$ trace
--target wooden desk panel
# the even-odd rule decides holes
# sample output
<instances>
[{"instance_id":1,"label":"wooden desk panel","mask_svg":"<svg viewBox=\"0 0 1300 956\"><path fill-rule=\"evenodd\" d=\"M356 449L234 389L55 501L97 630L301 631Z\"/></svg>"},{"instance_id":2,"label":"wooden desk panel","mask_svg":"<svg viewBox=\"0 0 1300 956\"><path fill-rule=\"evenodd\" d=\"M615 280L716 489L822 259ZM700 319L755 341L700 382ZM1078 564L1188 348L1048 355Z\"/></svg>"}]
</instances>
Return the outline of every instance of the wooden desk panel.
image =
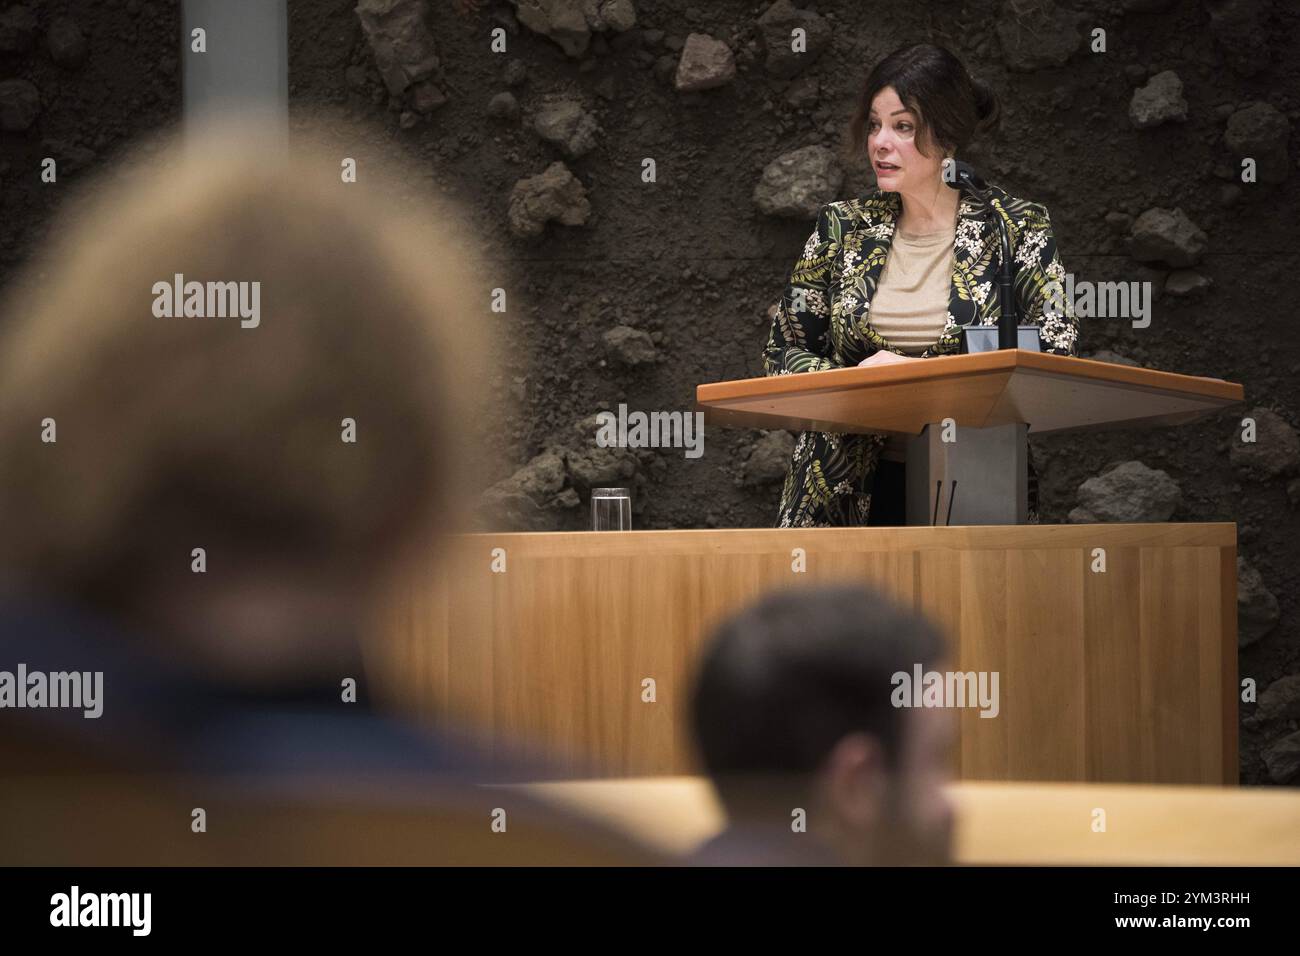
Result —
<instances>
[{"instance_id":1,"label":"wooden desk panel","mask_svg":"<svg viewBox=\"0 0 1300 956\"><path fill-rule=\"evenodd\" d=\"M971 708L959 712L959 775L966 779L1198 783L1237 783L1235 527L1229 523L688 531L468 535L447 544L442 564L416 569L391 599L368 646L368 661L378 696L406 712L478 726L491 740L523 742L600 775L676 774L694 771L685 711L695 662L707 634L723 616L771 588L848 581L868 582L933 618L950 635L958 670L1000 672L1000 715L990 720ZM1106 549L1107 572L1090 571L1094 548ZM792 572L794 548L805 551L807 572ZM506 571L492 572L493 553L503 548ZM655 683L654 702L641 700L646 678Z\"/></svg>"},{"instance_id":2,"label":"wooden desk panel","mask_svg":"<svg viewBox=\"0 0 1300 956\"><path fill-rule=\"evenodd\" d=\"M1300 866L1300 795L1290 788L1238 788L1101 784L1002 783L960 781L946 788L955 813L954 862L969 865L1123 865ZM725 816L708 781L697 776L613 780L573 780L518 785L524 792L624 830L648 845L671 854L687 854L722 828ZM1094 809L1105 810L1106 832L1093 830Z\"/></svg>"}]
</instances>

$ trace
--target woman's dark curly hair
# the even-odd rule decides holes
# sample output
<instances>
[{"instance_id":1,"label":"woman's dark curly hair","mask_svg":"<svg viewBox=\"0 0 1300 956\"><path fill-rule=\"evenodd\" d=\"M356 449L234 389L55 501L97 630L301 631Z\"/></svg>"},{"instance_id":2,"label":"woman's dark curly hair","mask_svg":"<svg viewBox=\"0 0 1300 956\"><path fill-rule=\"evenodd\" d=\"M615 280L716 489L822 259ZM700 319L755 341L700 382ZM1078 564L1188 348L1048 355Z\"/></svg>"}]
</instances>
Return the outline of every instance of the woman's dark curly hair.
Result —
<instances>
[{"instance_id":1,"label":"woman's dark curly hair","mask_svg":"<svg viewBox=\"0 0 1300 956\"><path fill-rule=\"evenodd\" d=\"M923 42L898 48L876 64L865 81L849 128L852 156L860 156L866 144L869 118L873 100L881 90L891 86L903 104L917 116L917 149L927 155L921 143L934 143L946 154L954 154L976 138L995 129L1000 121L1000 108L996 96L988 86L972 78L963 63L946 47Z\"/></svg>"}]
</instances>

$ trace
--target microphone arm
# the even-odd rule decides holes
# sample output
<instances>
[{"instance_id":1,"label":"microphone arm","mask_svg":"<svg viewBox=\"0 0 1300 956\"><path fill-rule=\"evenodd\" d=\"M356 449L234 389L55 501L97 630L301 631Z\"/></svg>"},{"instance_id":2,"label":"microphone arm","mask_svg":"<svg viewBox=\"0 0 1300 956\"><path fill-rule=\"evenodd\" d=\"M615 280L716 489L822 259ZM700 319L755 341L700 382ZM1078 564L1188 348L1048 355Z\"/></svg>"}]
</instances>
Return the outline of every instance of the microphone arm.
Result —
<instances>
[{"instance_id":1,"label":"microphone arm","mask_svg":"<svg viewBox=\"0 0 1300 956\"><path fill-rule=\"evenodd\" d=\"M968 163L953 160L955 179L943 178L950 187L960 190L964 187L984 203L987 214L993 217L1000 241L1001 261L996 280L1000 310L998 333L999 349L1017 348L1018 342L1018 308L1015 301L1012 272L1012 254L1010 237L1005 217L997 214L1000 209L987 190L987 184Z\"/></svg>"}]
</instances>

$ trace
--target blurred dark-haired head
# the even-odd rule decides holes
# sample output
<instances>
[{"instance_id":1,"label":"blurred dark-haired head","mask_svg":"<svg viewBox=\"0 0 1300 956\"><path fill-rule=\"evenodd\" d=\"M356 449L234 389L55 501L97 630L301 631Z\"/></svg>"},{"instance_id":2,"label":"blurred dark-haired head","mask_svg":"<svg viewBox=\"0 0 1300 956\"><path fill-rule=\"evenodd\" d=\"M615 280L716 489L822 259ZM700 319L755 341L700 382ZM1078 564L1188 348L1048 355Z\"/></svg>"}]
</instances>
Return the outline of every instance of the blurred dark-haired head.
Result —
<instances>
[{"instance_id":1,"label":"blurred dark-haired head","mask_svg":"<svg viewBox=\"0 0 1300 956\"><path fill-rule=\"evenodd\" d=\"M794 813L805 811L808 835L830 848L843 863L941 862L947 859L950 819L941 787L947 776L951 715L941 711L894 707L892 675L918 665L931 670L945 659L944 640L927 620L868 589L851 586L800 588L770 595L724 621L713 636L697 676L692 703L693 726L701 758L734 824L761 829L790 830Z\"/></svg>"}]
</instances>

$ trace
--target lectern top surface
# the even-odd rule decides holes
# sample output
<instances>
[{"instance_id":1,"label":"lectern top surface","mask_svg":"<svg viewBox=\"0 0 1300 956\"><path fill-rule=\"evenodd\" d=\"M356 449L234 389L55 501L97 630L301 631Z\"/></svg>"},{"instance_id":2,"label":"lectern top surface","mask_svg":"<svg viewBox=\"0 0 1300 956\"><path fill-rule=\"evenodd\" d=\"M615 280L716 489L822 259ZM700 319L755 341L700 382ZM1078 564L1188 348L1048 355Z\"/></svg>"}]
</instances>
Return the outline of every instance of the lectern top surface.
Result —
<instances>
[{"instance_id":1,"label":"lectern top surface","mask_svg":"<svg viewBox=\"0 0 1300 956\"><path fill-rule=\"evenodd\" d=\"M713 424L798 430L916 434L927 424L951 418L958 424L977 428L1025 421L1035 433L1084 429L1182 424L1214 413L1245 399L1242 385L1221 380L1066 356L1013 349L869 367L857 367L698 385L697 401Z\"/></svg>"}]
</instances>

